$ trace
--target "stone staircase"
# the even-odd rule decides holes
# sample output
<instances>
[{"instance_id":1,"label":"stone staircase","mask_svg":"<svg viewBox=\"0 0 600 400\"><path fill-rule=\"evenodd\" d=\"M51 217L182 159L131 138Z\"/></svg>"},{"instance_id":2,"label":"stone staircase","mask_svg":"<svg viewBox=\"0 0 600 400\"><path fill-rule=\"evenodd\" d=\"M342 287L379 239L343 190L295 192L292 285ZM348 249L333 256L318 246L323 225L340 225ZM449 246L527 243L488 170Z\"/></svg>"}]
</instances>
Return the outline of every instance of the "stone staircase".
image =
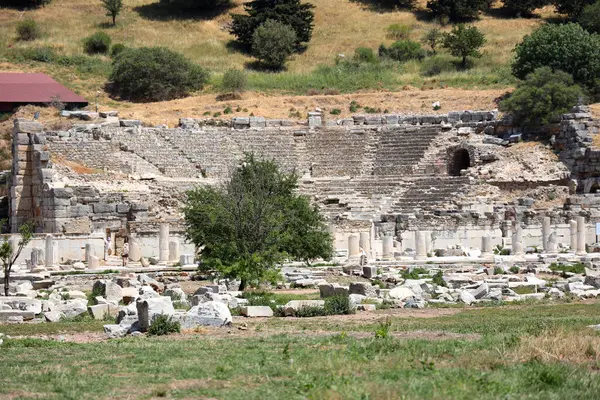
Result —
<instances>
[{"instance_id":1,"label":"stone staircase","mask_svg":"<svg viewBox=\"0 0 600 400\"><path fill-rule=\"evenodd\" d=\"M418 178L413 178L412 183L402 195L397 198L391 206L387 213L392 214L397 214L412 213L417 210L453 209L453 200L466 189L469 184L469 177L443 176L423 176Z\"/></svg>"},{"instance_id":2,"label":"stone staircase","mask_svg":"<svg viewBox=\"0 0 600 400\"><path fill-rule=\"evenodd\" d=\"M423 157L432 142L441 131L440 127L432 126L430 127L405 127L386 132L381 132L375 157L373 175L413 175L415 167Z\"/></svg>"}]
</instances>

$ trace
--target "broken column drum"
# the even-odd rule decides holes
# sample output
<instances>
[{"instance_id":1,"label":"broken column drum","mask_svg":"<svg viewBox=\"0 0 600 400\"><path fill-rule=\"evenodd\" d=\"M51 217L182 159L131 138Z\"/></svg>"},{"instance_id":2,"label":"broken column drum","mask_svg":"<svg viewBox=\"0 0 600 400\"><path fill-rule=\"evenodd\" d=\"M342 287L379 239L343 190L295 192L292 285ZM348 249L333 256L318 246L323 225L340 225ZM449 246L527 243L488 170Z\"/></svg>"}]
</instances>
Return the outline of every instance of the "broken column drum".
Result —
<instances>
[{"instance_id":1,"label":"broken column drum","mask_svg":"<svg viewBox=\"0 0 600 400\"><path fill-rule=\"evenodd\" d=\"M364 251L368 259L370 256L371 251L370 242L370 233L368 232L361 232L360 235L359 243L359 247Z\"/></svg>"},{"instance_id":2,"label":"broken column drum","mask_svg":"<svg viewBox=\"0 0 600 400\"><path fill-rule=\"evenodd\" d=\"M481 255L481 257L488 257L493 255L492 244L491 238L489 234L485 234L482 238Z\"/></svg>"},{"instance_id":3,"label":"broken column drum","mask_svg":"<svg viewBox=\"0 0 600 400\"><path fill-rule=\"evenodd\" d=\"M388 261L393 259L394 258L393 249L393 236L389 235L387 235L383 237L382 248L382 259Z\"/></svg>"},{"instance_id":4,"label":"broken column drum","mask_svg":"<svg viewBox=\"0 0 600 400\"><path fill-rule=\"evenodd\" d=\"M424 232L416 231L415 234L415 239L416 255L415 259L418 260L426 259L427 257L427 247L425 234Z\"/></svg>"},{"instance_id":5,"label":"broken column drum","mask_svg":"<svg viewBox=\"0 0 600 400\"><path fill-rule=\"evenodd\" d=\"M522 229L519 223L514 222L513 224L512 247L512 255L516 255L519 256L524 254L524 249L522 239Z\"/></svg>"},{"instance_id":6,"label":"broken column drum","mask_svg":"<svg viewBox=\"0 0 600 400\"><path fill-rule=\"evenodd\" d=\"M353 234L348 237L348 254L349 260L356 260L360 257L359 244L359 238L357 235Z\"/></svg>"},{"instance_id":7,"label":"broken column drum","mask_svg":"<svg viewBox=\"0 0 600 400\"><path fill-rule=\"evenodd\" d=\"M51 234L47 234L45 240L45 265L47 268L52 266L55 264L54 245L53 241L53 237Z\"/></svg>"},{"instance_id":8,"label":"broken column drum","mask_svg":"<svg viewBox=\"0 0 600 400\"><path fill-rule=\"evenodd\" d=\"M586 232L585 217L577 217L577 255L583 255L587 254L586 247Z\"/></svg>"},{"instance_id":9,"label":"broken column drum","mask_svg":"<svg viewBox=\"0 0 600 400\"><path fill-rule=\"evenodd\" d=\"M173 262L177 262L179 261L180 253L179 240L175 239L171 239L169 242L169 261Z\"/></svg>"},{"instance_id":10,"label":"broken column drum","mask_svg":"<svg viewBox=\"0 0 600 400\"><path fill-rule=\"evenodd\" d=\"M577 223L574 219L569 221L570 235L570 247L572 252L575 252L577 248Z\"/></svg>"}]
</instances>

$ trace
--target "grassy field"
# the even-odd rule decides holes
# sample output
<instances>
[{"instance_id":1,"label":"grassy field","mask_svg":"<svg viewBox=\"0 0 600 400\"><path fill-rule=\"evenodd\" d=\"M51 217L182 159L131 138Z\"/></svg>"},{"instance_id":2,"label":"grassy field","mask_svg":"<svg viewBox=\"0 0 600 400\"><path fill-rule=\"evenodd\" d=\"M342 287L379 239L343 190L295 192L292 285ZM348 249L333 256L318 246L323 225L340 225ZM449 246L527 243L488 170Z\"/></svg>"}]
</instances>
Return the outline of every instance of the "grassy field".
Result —
<instances>
[{"instance_id":1,"label":"grassy field","mask_svg":"<svg viewBox=\"0 0 600 400\"><path fill-rule=\"evenodd\" d=\"M563 304L456 310L448 310L439 316L429 310L407 317L410 310L383 310L370 317L329 317L306 319L235 320L249 324L247 330L232 328L158 338L139 337L105 342L83 344L32 339L8 339L2 347L2 362L0 366L0 398L35 398L86 399L115 398L144 399L153 398L302 399L387 399L392 398L473 399L587 399L596 398L600 387L600 335L586 326L600 323L600 304ZM76 322L53 324L64 333L79 331ZM0 331L11 334L24 334L23 326L0 326ZM30 334L35 333L41 325L29 325ZM98 323L85 325L92 330L100 329ZM386 329L386 314L391 325Z\"/></svg>"},{"instance_id":2,"label":"grassy field","mask_svg":"<svg viewBox=\"0 0 600 400\"><path fill-rule=\"evenodd\" d=\"M51 4L43 8L24 12L16 10L0 8L0 58L0 70L45 71L91 100L98 90L102 91L110 66L109 57L82 57L82 40L97 30L103 30L111 36L114 43L123 43L128 46L165 46L181 53L213 72L212 82L217 85L223 70L230 68L247 68L253 59L234 48L227 26L230 21L229 12L243 12L242 1L236 0L234 7L217 15L185 15L169 13L157 0L128 0L116 27L111 27L99 3L76 0L53 0ZM475 61L474 67L467 71L446 71L430 79L422 75L422 67L417 61L401 65L371 67L350 71L332 67L337 54L351 56L356 48L362 46L376 49L382 43L388 44L392 42L386 35L386 28L392 24L404 24L413 27L411 38L417 40L435 24L423 18L423 11L374 10L366 3L347 0L312 0L315 5L315 25L313 37L306 52L293 56L286 71L278 74L252 71L249 76L249 89L262 92L303 94L311 90L333 89L346 93L361 90L397 90L408 85L419 88L452 87L476 89L510 87L514 81L507 68L515 45L544 19L507 19L486 15L474 23L488 36L483 58ZM28 43L16 41L15 29L17 22L25 17L37 20L45 34L42 38ZM49 46L57 53L72 58L60 63L42 63L18 56L24 50ZM110 106L110 100L102 92L100 101ZM550 8L540 11L543 17L551 16ZM426 1L420 1L420 7L424 7Z\"/></svg>"}]
</instances>

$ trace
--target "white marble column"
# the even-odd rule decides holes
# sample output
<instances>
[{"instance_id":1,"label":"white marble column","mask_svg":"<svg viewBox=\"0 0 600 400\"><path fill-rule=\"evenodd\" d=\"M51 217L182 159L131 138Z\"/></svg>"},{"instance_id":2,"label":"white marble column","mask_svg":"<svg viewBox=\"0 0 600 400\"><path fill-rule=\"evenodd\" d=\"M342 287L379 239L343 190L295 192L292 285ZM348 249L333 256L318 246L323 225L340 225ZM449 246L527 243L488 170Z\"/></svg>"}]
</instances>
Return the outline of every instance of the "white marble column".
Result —
<instances>
[{"instance_id":1,"label":"white marble column","mask_svg":"<svg viewBox=\"0 0 600 400\"><path fill-rule=\"evenodd\" d=\"M55 256L54 252L55 248L53 241L53 235L49 234L47 234L45 240L45 264L46 268L52 267L55 263Z\"/></svg>"},{"instance_id":2,"label":"white marble column","mask_svg":"<svg viewBox=\"0 0 600 400\"><path fill-rule=\"evenodd\" d=\"M551 232L548 237L547 242L547 248L546 252L549 254L557 254L558 251L557 246L557 239L556 234L555 232Z\"/></svg>"},{"instance_id":3,"label":"white marble column","mask_svg":"<svg viewBox=\"0 0 600 400\"><path fill-rule=\"evenodd\" d=\"M129 237L128 241L129 245L129 260L130 260L134 262L138 262L141 258L142 257L140 248L138 242L133 237Z\"/></svg>"},{"instance_id":4,"label":"white marble column","mask_svg":"<svg viewBox=\"0 0 600 400\"><path fill-rule=\"evenodd\" d=\"M88 267L91 261L91 256L95 255L94 254L94 252L93 247L91 243L86 243L85 248L85 260L88 265Z\"/></svg>"},{"instance_id":5,"label":"white marble column","mask_svg":"<svg viewBox=\"0 0 600 400\"><path fill-rule=\"evenodd\" d=\"M390 261L394 259L393 238L393 236L389 235L387 235L383 237L382 244L382 260L386 261Z\"/></svg>"},{"instance_id":6,"label":"white marble column","mask_svg":"<svg viewBox=\"0 0 600 400\"><path fill-rule=\"evenodd\" d=\"M571 252L575 253L577 249L577 223L574 219L569 221L570 233L570 244Z\"/></svg>"},{"instance_id":7,"label":"white marble column","mask_svg":"<svg viewBox=\"0 0 600 400\"><path fill-rule=\"evenodd\" d=\"M487 257L493 256L492 242L490 234L486 234L482 236L481 255L482 258Z\"/></svg>"},{"instance_id":8,"label":"white marble column","mask_svg":"<svg viewBox=\"0 0 600 400\"><path fill-rule=\"evenodd\" d=\"M370 237L370 233L368 232L361 232L360 234L359 243L359 247L363 249L363 250L367 256L367 259L370 259L371 252Z\"/></svg>"},{"instance_id":9,"label":"white marble column","mask_svg":"<svg viewBox=\"0 0 600 400\"><path fill-rule=\"evenodd\" d=\"M542 247L545 252L548 252L548 240L551 233L550 231L551 229L551 221L550 217L544 217L542 220Z\"/></svg>"},{"instance_id":10,"label":"white marble column","mask_svg":"<svg viewBox=\"0 0 600 400\"><path fill-rule=\"evenodd\" d=\"M164 263L169 261L169 223L161 223L159 230L159 262Z\"/></svg>"},{"instance_id":11,"label":"white marble column","mask_svg":"<svg viewBox=\"0 0 600 400\"><path fill-rule=\"evenodd\" d=\"M348 259L353 261L357 261L358 260L360 256L359 245L359 237L355 234L351 234L348 238Z\"/></svg>"},{"instance_id":12,"label":"white marble column","mask_svg":"<svg viewBox=\"0 0 600 400\"><path fill-rule=\"evenodd\" d=\"M427 258L427 248L426 237L424 233L416 230L415 235L415 239L416 255L415 259L418 260L422 260Z\"/></svg>"},{"instance_id":13,"label":"white marble column","mask_svg":"<svg viewBox=\"0 0 600 400\"><path fill-rule=\"evenodd\" d=\"M583 255L587 254L586 247L586 230L585 217L577 217L577 255Z\"/></svg>"},{"instance_id":14,"label":"white marble column","mask_svg":"<svg viewBox=\"0 0 600 400\"><path fill-rule=\"evenodd\" d=\"M512 247L512 255L519 256L524 255L524 249L522 239L522 229L519 223L515 222L513 224Z\"/></svg>"},{"instance_id":15,"label":"white marble column","mask_svg":"<svg viewBox=\"0 0 600 400\"><path fill-rule=\"evenodd\" d=\"M177 239L171 239L169 242L169 260L172 262L179 262L180 252L179 240Z\"/></svg>"}]
</instances>

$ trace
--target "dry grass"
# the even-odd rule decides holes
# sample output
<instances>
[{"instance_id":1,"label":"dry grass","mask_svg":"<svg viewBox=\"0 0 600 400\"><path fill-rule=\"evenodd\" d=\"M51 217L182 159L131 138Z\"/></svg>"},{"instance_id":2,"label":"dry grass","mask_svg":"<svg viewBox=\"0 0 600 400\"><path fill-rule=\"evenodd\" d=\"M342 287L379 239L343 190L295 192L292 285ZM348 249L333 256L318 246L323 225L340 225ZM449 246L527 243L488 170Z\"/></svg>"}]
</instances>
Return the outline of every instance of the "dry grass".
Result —
<instances>
[{"instance_id":1,"label":"dry grass","mask_svg":"<svg viewBox=\"0 0 600 400\"><path fill-rule=\"evenodd\" d=\"M515 361L524 362L534 359L544 362L564 362L568 363L597 365L600 360L600 335L591 329L586 329L576 333L572 331L563 328L558 330L546 332L538 336L522 336L519 346L515 348L511 356Z\"/></svg>"}]
</instances>

